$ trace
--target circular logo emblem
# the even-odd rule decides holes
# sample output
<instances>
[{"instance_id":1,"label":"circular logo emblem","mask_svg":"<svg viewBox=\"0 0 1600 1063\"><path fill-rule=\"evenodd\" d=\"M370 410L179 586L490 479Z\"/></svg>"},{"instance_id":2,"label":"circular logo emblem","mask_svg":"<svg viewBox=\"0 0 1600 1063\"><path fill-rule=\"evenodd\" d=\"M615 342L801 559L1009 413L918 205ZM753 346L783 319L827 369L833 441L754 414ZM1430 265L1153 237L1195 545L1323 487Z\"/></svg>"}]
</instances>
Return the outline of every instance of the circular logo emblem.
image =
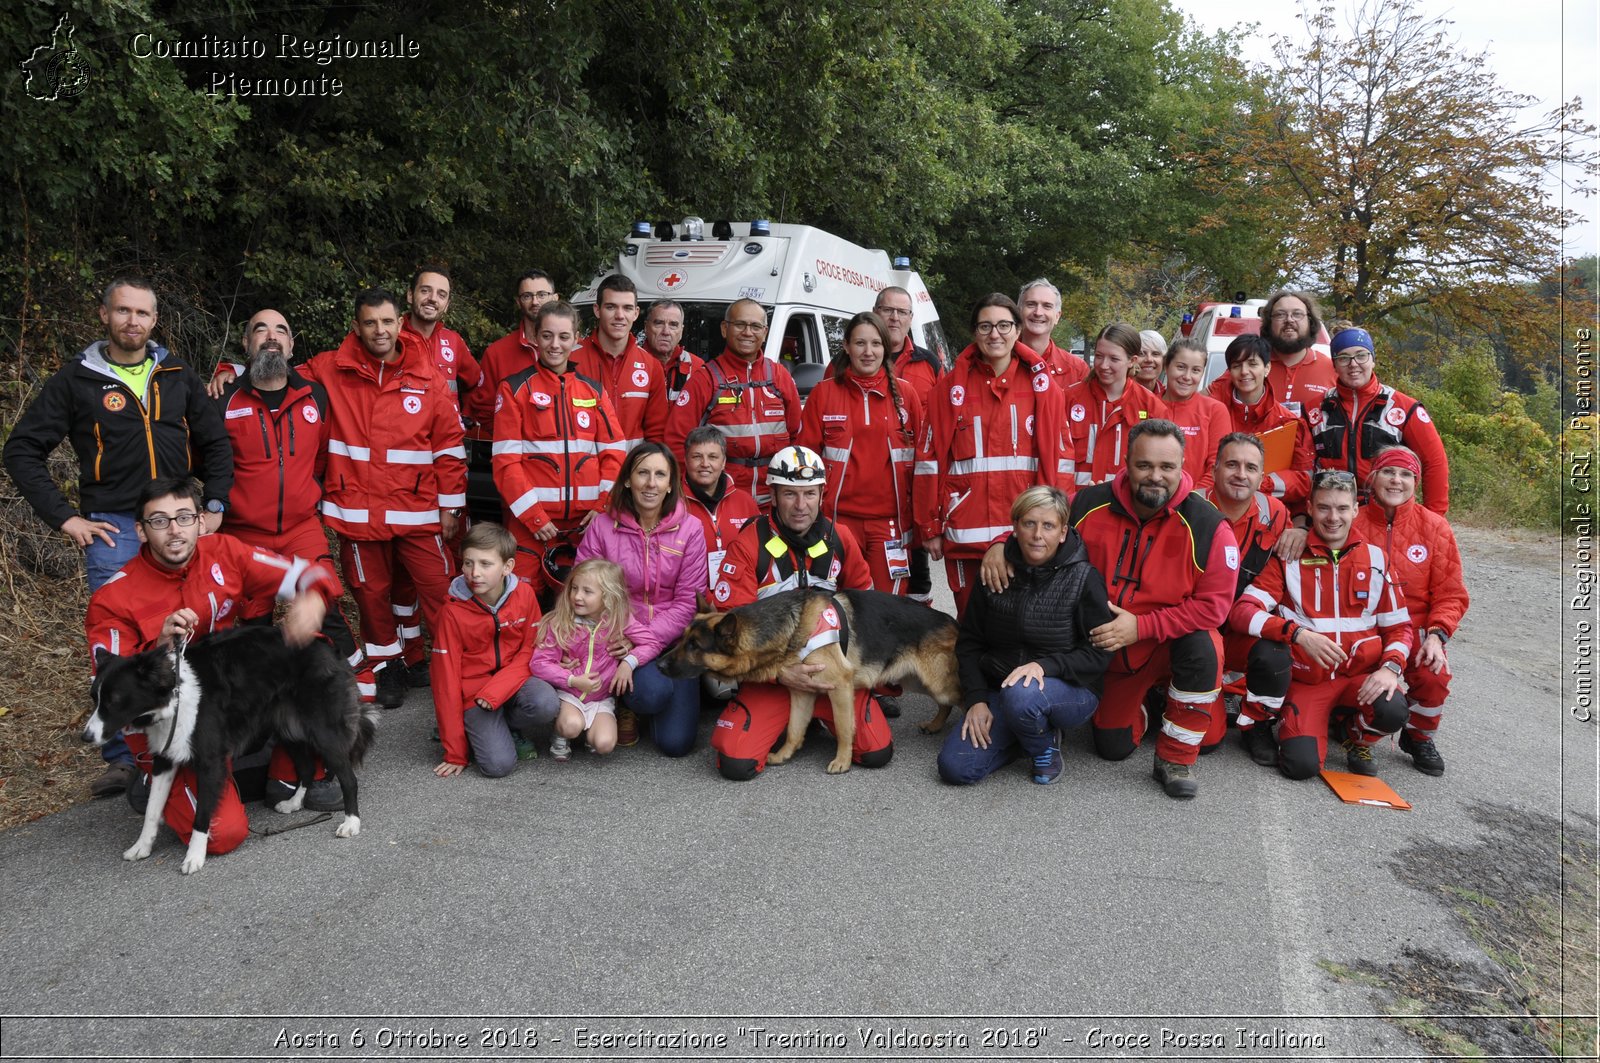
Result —
<instances>
[{"instance_id":1,"label":"circular logo emblem","mask_svg":"<svg viewBox=\"0 0 1600 1063\"><path fill-rule=\"evenodd\" d=\"M1032 387L1035 392L1045 392L1049 387L1049 378L1048 373L1036 373L1032 379Z\"/></svg>"},{"instance_id":2,"label":"circular logo emblem","mask_svg":"<svg viewBox=\"0 0 1600 1063\"><path fill-rule=\"evenodd\" d=\"M1417 419L1423 423L1431 423L1431 419L1424 407L1419 406L1415 408Z\"/></svg>"},{"instance_id":3,"label":"circular logo emblem","mask_svg":"<svg viewBox=\"0 0 1600 1063\"><path fill-rule=\"evenodd\" d=\"M219 621L229 615L233 606L233 599L227 597L223 602L218 610L217 617Z\"/></svg>"},{"instance_id":4,"label":"circular logo emblem","mask_svg":"<svg viewBox=\"0 0 1600 1063\"><path fill-rule=\"evenodd\" d=\"M836 580L842 570L842 563L837 557L831 560L828 579L832 580Z\"/></svg>"},{"instance_id":5,"label":"circular logo emblem","mask_svg":"<svg viewBox=\"0 0 1600 1063\"><path fill-rule=\"evenodd\" d=\"M648 385L649 381L649 376L647 371L641 368L634 371L631 378L633 384L637 387L644 387Z\"/></svg>"},{"instance_id":6,"label":"circular logo emblem","mask_svg":"<svg viewBox=\"0 0 1600 1063\"><path fill-rule=\"evenodd\" d=\"M497 396L494 408L494 412L498 413L502 410L504 403L504 396L502 394Z\"/></svg>"},{"instance_id":7,"label":"circular logo emblem","mask_svg":"<svg viewBox=\"0 0 1600 1063\"><path fill-rule=\"evenodd\" d=\"M1421 543L1412 545L1407 548L1406 555L1411 562L1419 564L1425 561L1428 556L1428 549Z\"/></svg>"},{"instance_id":8,"label":"circular logo emblem","mask_svg":"<svg viewBox=\"0 0 1600 1063\"><path fill-rule=\"evenodd\" d=\"M678 270L669 270L658 278L656 285L660 290L669 292L680 288L687 282L688 278L686 274Z\"/></svg>"},{"instance_id":9,"label":"circular logo emblem","mask_svg":"<svg viewBox=\"0 0 1600 1063\"><path fill-rule=\"evenodd\" d=\"M406 395L402 403L404 409L411 414L416 414L420 412L422 407L422 402L419 396L413 395Z\"/></svg>"},{"instance_id":10,"label":"circular logo emblem","mask_svg":"<svg viewBox=\"0 0 1600 1063\"><path fill-rule=\"evenodd\" d=\"M679 394L676 401L676 405L681 407L689 405L690 395L687 390L683 390Z\"/></svg>"},{"instance_id":11,"label":"circular logo emblem","mask_svg":"<svg viewBox=\"0 0 1600 1063\"><path fill-rule=\"evenodd\" d=\"M576 419L578 426L585 429L589 428L591 421L590 416L587 410L579 410L576 415Z\"/></svg>"},{"instance_id":12,"label":"circular logo emblem","mask_svg":"<svg viewBox=\"0 0 1600 1063\"><path fill-rule=\"evenodd\" d=\"M1405 417L1405 411L1397 407L1392 407L1384 414L1384 419L1389 425L1398 427L1403 424Z\"/></svg>"},{"instance_id":13,"label":"circular logo emblem","mask_svg":"<svg viewBox=\"0 0 1600 1063\"><path fill-rule=\"evenodd\" d=\"M125 396L119 391L107 391L102 400L104 408L112 412L117 412L125 408L127 401Z\"/></svg>"},{"instance_id":14,"label":"circular logo emblem","mask_svg":"<svg viewBox=\"0 0 1600 1063\"><path fill-rule=\"evenodd\" d=\"M899 420L902 427L906 426L908 422L908 412L902 405L896 408Z\"/></svg>"},{"instance_id":15,"label":"circular logo emblem","mask_svg":"<svg viewBox=\"0 0 1600 1063\"><path fill-rule=\"evenodd\" d=\"M532 392L531 397L532 401L535 406L542 409L547 407L552 403L552 398L549 394L542 392Z\"/></svg>"},{"instance_id":16,"label":"circular logo emblem","mask_svg":"<svg viewBox=\"0 0 1600 1063\"><path fill-rule=\"evenodd\" d=\"M1314 427L1318 427L1323 423L1324 417L1320 407L1314 407L1308 411L1307 416L1309 423Z\"/></svg>"},{"instance_id":17,"label":"circular logo emblem","mask_svg":"<svg viewBox=\"0 0 1600 1063\"><path fill-rule=\"evenodd\" d=\"M219 586L225 586L225 579L220 564L214 562L210 569L210 574L215 583Z\"/></svg>"},{"instance_id":18,"label":"circular logo emblem","mask_svg":"<svg viewBox=\"0 0 1600 1063\"><path fill-rule=\"evenodd\" d=\"M1075 422L1081 422L1085 419L1086 413L1085 407L1081 404L1074 404L1069 415L1071 420Z\"/></svg>"},{"instance_id":19,"label":"circular logo emblem","mask_svg":"<svg viewBox=\"0 0 1600 1063\"><path fill-rule=\"evenodd\" d=\"M725 603L728 601L731 595L731 590L729 584L725 581L720 581L715 589L714 596L717 601Z\"/></svg>"},{"instance_id":20,"label":"circular logo emblem","mask_svg":"<svg viewBox=\"0 0 1600 1063\"><path fill-rule=\"evenodd\" d=\"M824 609L822 614L822 618L825 623L829 625L838 625L837 613L833 607L829 606Z\"/></svg>"},{"instance_id":21,"label":"circular logo emblem","mask_svg":"<svg viewBox=\"0 0 1600 1063\"><path fill-rule=\"evenodd\" d=\"M319 418L319 414L315 406L307 405L302 408L302 416L307 423L314 424L318 422Z\"/></svg>"},{"instance_id":22,"label":"circular logo emblem","mask_svg":"<svg viewBox=\"0 0 1600 1063\"><path fill-rule=\"evenodd\" d=\"M452 362L456 359L453 350L448 346L441 346L441 357L447 362Z\"/></svg>"},{"instance_id":23,"label":"circular logo emblem","mask_svg":"<svg viewBox=\"0 0 1600 1063\"><path fill-rule=\"evenodd\" d=\"M964 404L965 394L964 386L959 385L954 385L950 391L950 401L953 406L960 406Z\"/></svg>"}]
</instances>

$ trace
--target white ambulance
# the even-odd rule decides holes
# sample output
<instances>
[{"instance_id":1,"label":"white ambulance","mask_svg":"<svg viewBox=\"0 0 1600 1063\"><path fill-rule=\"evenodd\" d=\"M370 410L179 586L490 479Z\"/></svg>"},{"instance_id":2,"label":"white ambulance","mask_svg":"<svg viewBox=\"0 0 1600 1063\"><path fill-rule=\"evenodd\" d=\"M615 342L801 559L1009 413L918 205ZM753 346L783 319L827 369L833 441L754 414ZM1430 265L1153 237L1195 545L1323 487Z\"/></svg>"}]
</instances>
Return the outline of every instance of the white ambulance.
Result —
<instances>
[{"instance_id":1,"label":"white ambulance","mask_svg":"<svg viewBox=\"0 0 1600 1063\"><path fill-rule=\"evenodd\" d=\"M949 363L951 354L932 300L923 281L904 257L892 260L885 251L863 247L813 227L756 220L749 223L718 221L709 226L699 217L687 217L677 224L637 222L617 255L615 267L604 267L572 301L581 308L592 311L598 283L615 271L635 283L641 308L640 327L651 303L667 297L685 306L684 348L708 360L720 354L724 346L719 326L730 303L751 298L768 310L769 330L765 355L788 366L802 395L808 393L842 343L844 327L852 315L872 308L878 292L888 286L904 287L911 295L914 311L912 340Z\"/></svg>"}]
</instances>

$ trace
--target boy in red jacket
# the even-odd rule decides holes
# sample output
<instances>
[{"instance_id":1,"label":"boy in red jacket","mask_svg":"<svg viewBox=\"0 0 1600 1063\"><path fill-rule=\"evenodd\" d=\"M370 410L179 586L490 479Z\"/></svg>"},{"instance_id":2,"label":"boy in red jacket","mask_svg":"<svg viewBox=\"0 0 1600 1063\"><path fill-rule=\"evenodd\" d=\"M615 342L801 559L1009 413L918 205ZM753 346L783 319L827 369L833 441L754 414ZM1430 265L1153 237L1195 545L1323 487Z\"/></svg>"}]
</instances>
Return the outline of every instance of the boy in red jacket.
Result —
<instances>
[{"instance_id":1,"label":"boy in red jacket","mask_svg":"<svg viewBox=\"0 0 1600 1063\"><path fill-rule=\"evenodd\" d=\"M463 540L462 574L453 580L434 641L431 683L444 759L433 770L437 777L460 775L471 755L486 778L508 775L519 759L531 759L532 743L519 740L534 728L551 726L560 707L555 690L528 672L535 641L535 627L541 616L532 584L513 575L516 552L515 538L499 524L488 522L475 525Z\"/></svg>"}]
</instances>

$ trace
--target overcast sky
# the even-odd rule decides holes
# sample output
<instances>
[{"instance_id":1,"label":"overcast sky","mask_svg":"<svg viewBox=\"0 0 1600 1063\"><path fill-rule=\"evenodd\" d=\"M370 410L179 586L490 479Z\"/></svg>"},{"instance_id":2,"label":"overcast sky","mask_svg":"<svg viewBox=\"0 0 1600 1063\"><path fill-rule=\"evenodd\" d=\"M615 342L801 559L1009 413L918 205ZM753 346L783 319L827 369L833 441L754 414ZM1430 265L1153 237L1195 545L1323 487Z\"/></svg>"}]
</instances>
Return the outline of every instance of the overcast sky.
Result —
<instances>
[{"instance_id":1,"label":"overcast sky","mask_svg":"<svg viewBox=\"0 0 1600 1063\"><path fill-rule=\"evenodd\" d=\"M1419 0L1419 8L1428 15L1450 18L1464 54L1487 51L1499 80L1507 88L1536 98L1540 103L1529 111L1529 120L1546 113L1560 101L1582 97L1586 120L1595 125L1600 117L1600 3L1590 0ZM1208 31L1246 23L1259 23L1259 32L1243 44L1247 59L1270 59L1270 36L1298 31L1301 5L1293 0L1174 0L1174 4ZM1565 245L1569 256L1598 253L1600 197L1567 196L1567 206L1585 216L1585 223L1567 231ZM1341 17L1352 9L1354 0L1337 0ZM1552 195L1559 194L1552 178Z\"/></svg>"}]
</instances>

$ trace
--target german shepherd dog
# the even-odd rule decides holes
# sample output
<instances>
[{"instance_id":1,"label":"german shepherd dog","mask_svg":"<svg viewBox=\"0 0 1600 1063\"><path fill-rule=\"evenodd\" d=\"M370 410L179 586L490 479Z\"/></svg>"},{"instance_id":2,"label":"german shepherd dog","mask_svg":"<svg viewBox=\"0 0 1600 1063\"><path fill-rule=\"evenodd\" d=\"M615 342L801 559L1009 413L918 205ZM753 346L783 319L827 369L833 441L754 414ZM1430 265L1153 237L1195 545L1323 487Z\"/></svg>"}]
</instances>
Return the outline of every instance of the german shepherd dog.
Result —
<instances>
[{"instance_id":1,"label":"german shepherd dog","mask_svg":"<svg viewBox=\"0 0 1600 1063\"><path fill-rule=\"evenodd\" d=\"M781 593L721 614L708 608L702 597L700 613L661 664L664 675L686 677L708 673L728 681L773 682L781 670L803 662L828 666L812 678L829 685L837 747L826 772L837 775L850 769L855 730L854 692L910 678L925 689L941 706L937 721L940 727L962 695L954 655L957 626L951 617L908 599L872 590L830 593L804 589ZM800 750L818 695L790 689L790 716L784 744L767 758L768 765L782 764Z\"/></svg>"},{"instance_id":2,"label":"german shepherd dog","mask_svg":"<svg viewBox=\"0 0 1600 1063\"><path fill-rule=\"evenodd\" d=\"M155 767L140 836L122 856L131 862L149 857L179 764L189 764L195 771L197 796L193 830L181 871L189 875L204 866L210 821L227 783L228 759L269 735L276 736L290 753L301 783L293 797L275 806L282 813L298 811L315 770L314 753L338 779L343 790L345 815L334 833L343 839L357 835L360 829L355 768L374 739L374 719L360 708L354 674L328 643L318 640L301 647L289 646L276 626L248 626L208 635L182 647L161 647L123 658L99 649L91 692L95 708L84 729L83 740L97 743L122 729L145 732Z\"/></svg>"}]
</instances>

